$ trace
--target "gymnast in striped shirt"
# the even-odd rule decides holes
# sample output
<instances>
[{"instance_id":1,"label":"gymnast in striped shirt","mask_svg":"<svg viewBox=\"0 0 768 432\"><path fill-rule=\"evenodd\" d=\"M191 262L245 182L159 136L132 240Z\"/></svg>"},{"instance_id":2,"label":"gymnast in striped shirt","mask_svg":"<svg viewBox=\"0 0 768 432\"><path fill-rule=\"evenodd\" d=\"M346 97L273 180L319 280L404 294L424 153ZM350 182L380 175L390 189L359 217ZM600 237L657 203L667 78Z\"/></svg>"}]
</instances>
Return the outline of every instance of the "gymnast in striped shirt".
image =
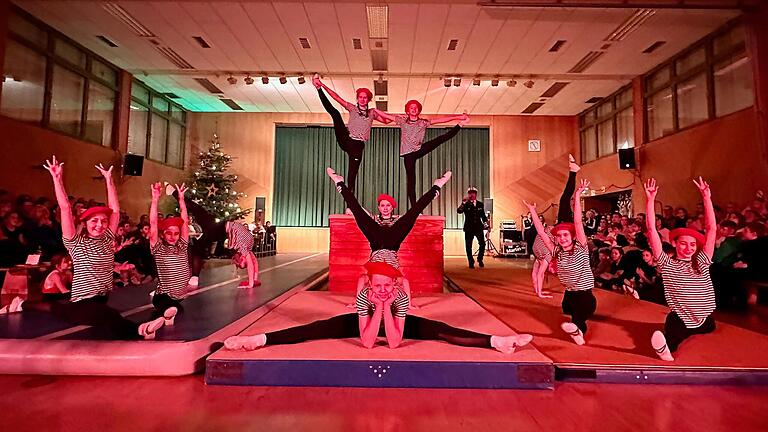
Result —
<instances>
[{"instance_id":1,"label":"gymnast in striped shirt","mask_svg":"<svg viewBox=\"0 0 768 432\"><path fill-rule=\"evenodd\" d=\"M13 311L32 309L49 311L58 318L76 325L89 325L106 331L112 338L126 340L142 338L151 339L155 337L155 332L164 325L164 319L160 318L140 324L135 323L123 317L119 311L107 305L108 297L113 288L114 252L114 233L117 229L119 218L119 205L117 191L112 178L112 167L105 168L101 165L95 166L105 179L109 207L98 206L87 209L78 217L83 226L78 232L63 179L63 163L59 163L54 155L51 161L46 161L45 167L51 175L58 204L61 210L61 226L64 245L72 257L74 272L70 302L36 303L25 304L15 301Z\"/></svg>"},{"instance_id":2,"label":"gymnast in striped shirt","mask_svg":"<svg viewBox=\"0 0 768 432\"><path fill-rule=\"evenodd\" d=\"M536 204L524 203L531 213L531 217L538 234L556 262L558 267L558 278L565 287L565 291L562 303L562 309L564 313L571 316L571 321L562 323L561 328L573 339L576 344L581 345L585 343L584 336L587 331L587 321L594 314L597 304L596 299L592 291L594 284L594 277L590 265L588 248L582 220L582 207L579 195L589 187L589 181L582 180L575 192L573 201L574 213L573 218L574 222L562 222L553 227L552 232L555 238L556 244L548 236L536 212Z\"/></svg>"},{"instance_id":3,"label":"gymnast in striped shirt","mask_svg":"<svg viewBox=\"0 0 768 432\"><path fill-rule=\"evenodd\" d=\"M247 270L248 281L244 281L239 284L239 288L251 288L262 285L258 278L259 271L257 258L253 252L254 238L248 227L237 221L228 221L226 224L226 230L228 237L227 247L236 251L232 258L233 263L239 268Z\"/></svg>"},{"instance_id":4,"label":"gymnast in striped shirt","mask_svg":"<svg viewBox=\"0 0 768 432\"><path fill-rule=\"evenodd\" d=\"M705 235L690 228L677 228L670 232L670 239L675 247L674 257L670 258L663 250L660 236L656 229L655 212L655 200L658 190L657 182L652 178L646 181L644 185L646 196L646 221L650 245L654 256L658 261L658 267L662 277L666 301L671 310L667 316L663 331L655 331L651 338L651 344L658 356L664 361L674 361L673 353L685 339L693 335L713 332L716 326L712 313L715 309L715 295L710 272L717 232L716 219L709 184L700 177L693 180L701 195L704 207L705 225Z\"/></svg>"},{"instance_id":5,"label":"gymnast in striped shirt","mask_svg":"<svg viewBox=\"0 0 768 432\"><path fill-rule=\"evenodd\" d=\"M149 216L150 224L150 231L149 236L150 250L155 260L158 272L158 284L152 302L155 308L165 319L165 325L173 325L176 316L181 306L181 301L186 295L190 273L188 253L189 231L189 218L184 195L187 189L184 184L173 186L177 192L180 212L180 217L171 217L158 221L158 203L163 191L162 183L154 183L151 187L152 197Z\"/></svg>"},{"instance_id":6,"label":"gymnast in striped shirt","mask_svg":"<svg viewBox=\"0 0 768 432\"><path fill-rule=\"evenodd\" d=\"M516 348L528 344L533 336L524 334L507 336L489 335L454 327L442 322L407 314L411 297L401 288L402 273L394 267L384 262L368 262L365 266L371 284L358 284L356 300L357 313L345 314L299 326L276 331L249 336L234 336L226 339L224 343L226 348L232 350L242 349L251 350L267 345L290 344L313 340L330 339L359 338L362 345L367 348L373 348L379 337L384 337L390 349L398 348L403 339L428 340L438 340L461 346L491 348L507 354L514 352Z\"/></svg>"}]
</instances>

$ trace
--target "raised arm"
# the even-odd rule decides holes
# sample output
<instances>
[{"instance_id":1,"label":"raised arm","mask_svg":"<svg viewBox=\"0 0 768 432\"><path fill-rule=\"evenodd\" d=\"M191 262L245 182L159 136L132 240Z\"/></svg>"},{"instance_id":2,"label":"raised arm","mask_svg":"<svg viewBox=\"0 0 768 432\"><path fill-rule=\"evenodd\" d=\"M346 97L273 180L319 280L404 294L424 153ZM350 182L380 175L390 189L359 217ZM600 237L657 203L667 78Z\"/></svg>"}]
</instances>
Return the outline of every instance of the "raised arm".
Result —
<instances>
[{"instance_id":1,"label":"raised arm","mask_svg":"<svg viewBox=\"0 0 768 432\"><path fill-rule=\"evenodd\" d=\"M159 239L158 214L158 205L159 199L162 193L162 184L158 182L151 184L151 203L149 213L150 232L149 235L150 246L153 248ZM180 195L179 202L183 199Z\"/></svg>"},{"instance_id":2,"label":"raised arm","mask_svg":"<svg viewBox=\"0 0 768 432\"><path fill-rule=\"evenodd\" d=\"M75 237L75 222L68 196L63 183L63 163L59 163L54 155L51 161L46 160L44 167L51 175L53 181L55 193L58 205L61 211L61 221L62 235L64 239L70 240Z\"/></svg>"},{"instance_id":3,"label":"raised arm","mask_svg":"<svg viewBox=\"0 0 768 432\"><path fill-rule=\"evenodd\" d=\"M339 96L336 92L331 89L321 81L319 75L315 74L313 78L313 83L316 88L323 88L328 94L333 99L344 107L346 107L351 104Z\"/></svg>"},{"instance_id":4,"label":"raised arm","mask_svg":"<svg viewBox=\"0 0 768 432\"><path fill-rule=\"evenodd\" d=\"M657 184L655 178L649 178L644 184L644 188L646 196L646 225L649 243L654 257L658 259L663 252L662 242L659 234L656 228L655 200L658 190Z\"/></svg>"},{"instance_id":5,"label":"raised arm","mask_svg":"<svg viewBox=\"0 0 768 432\"><path fill-rule=\"evenodd\" d=\"M460 204L457 209L457 213L460 214L464 213L465 209L465 206L468 201L468 196L467 198L466 196L462 198L462 202Z\"/></svg>"},{"instance_id":6,"label":"raised arm","mask_svg":"<svg viewBox=\"0 0 768 432\"><path fill-rule=\"evenodd\" d=\"M590 183L587 179L582 179L573 196L574 204L574 224L576 236L576 240L583 246L587 246L587 237L584 228L582 216L582 206L580 197L582 192L589 188Z\"/></svg>"},{"instance_id":7,"label":"raised arm","mask_svg":"<svg viewBox=\"0 0 768 432\"><path fill-rule=\"evenodd\" d=\"M531 215L531 219L536 230L538 234L542 239L545 245L550 252L554 252L554 244L551 240L547 234L545 229L540 220L536 211L536 203L530 203L523 201L524 205L528 208Z\"/></svg>"},{"instance_id":8,"label":"raised arm","mask_svg":"<svg viewBox=\"0 0 768 432\"><path fill-rule=\"evenodd\" d=\"M702 250L711 261L715 246L717 232L716 217L711 196L711 190L709 184L700 176L697 182L696 178L693 180L701 194L704 207L705 225L705 243Z\"/></svg>"},{"instance_id":9,"label":"raised arm","mask_svg":"<svg viewBox=\"0 0 768 432\"><path fill-rule=\"evenodd\" d=\"M102 175L105 179L105 181L107 192L108 205L112 212L109 223L109 228L112 233L116 232L119 224L120 216L120 207L116 187L112 175L113 166L109 166L106 170L101 163L95 167Z\"/></svg>"},{"instance_id":10,"label":"raised arm","mask_svg":"<svg viewBox=\"0 0 768 432\"><path fill-rule=\"evenodd\" d=\"M432 118L428 119L431 125L446 123L454 121L463 121L465 122L469 120L469 117L467 113L462 113L464 114L448 116Z\"/></svg>"},{"instance_id":11,"label":"raised arm","mask_svg":"<svg viewBox=\"0 0 768 432\"><path fill-rule=\"evenodd\" d=\"M180 216L183 222L180 232L181 238L185 240L185 241L189 241L189 216L188 211L186 206L184 194L187 188L183 182L181 185L174 185L178 193L178 199L180 212Z\"/></svg>"}]
</instances>

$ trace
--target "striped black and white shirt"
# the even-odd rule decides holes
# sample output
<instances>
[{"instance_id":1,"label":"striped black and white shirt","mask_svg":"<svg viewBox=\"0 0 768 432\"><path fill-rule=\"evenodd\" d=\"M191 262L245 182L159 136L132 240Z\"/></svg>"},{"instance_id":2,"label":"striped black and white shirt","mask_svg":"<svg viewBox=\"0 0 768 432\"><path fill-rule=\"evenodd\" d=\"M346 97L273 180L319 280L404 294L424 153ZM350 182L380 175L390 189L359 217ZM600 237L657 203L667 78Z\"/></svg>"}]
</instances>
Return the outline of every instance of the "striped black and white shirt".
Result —
<instances>
[{"instance_id":1,"label":"striped black and white shirt","mask_svg":"<svg viewBox=\"0 0 768 432\"><path fill-rule=\"evenodd\" d=\"M71 301L75 302L99 295L107 295L113 288L114 256L113 246L115 238L111 230L107 229L103 237L96 238L90 237L86 232L81 231L72 239L63 238L64 246L72 257L73 267L73 279L71 293Z\"/></svg>"},{"instance_id":2,"label":"striped black and white shirt","mask_svg":"<svg viewBox=\"0 0 768 432\"><path fill-rule=\"evenodd\" d=\"M399 288L396 288L397 292L395 299L391 306L392 316L400 318L405 318L410 304L410 299L406 293ZM357 294L356 303L357 314L360 316L368 316L373 314L374 310L374 303L368 299L368 294L370 290L370 286L366 286Z\"/></svg>"},{"instance_id":3,"label":"striped black and white shirt","mask_svg":"<svg viewBox=\"0 0 768 432\"><path fill-rule=\"evenodd\" d=\"M343 106L349 111L349 118L347 126L350 138L365 142L369 141L373 118L369 109L360 109L356 104L348 103Z\"/></svg>"},{"instance_id":4,"label":"striped black and white shirt","mask_svg":"<svg viewBox=\"0 0 768 432\"><path fill-rule=\"evenodd\" d=\"M427 127L431 124L429 120L420 118L414 121L410 121L408 116L397 115L395 121L395 123L400 126L401 131L400 150L400 156L402 156L419 150L424 141Z\"/></svg>"},{"instance_id":5,"label":"striped black and white shirt","mask_svg":"<svg viewBox=\"0 0 768 432\"><path fill-rule=\"evenodd\" d=\"M658 261L658 268L661 272L666 300L669 306L683 322L687 328L699 328L715 309L715 295L710 272L711 259L702 251L698 251L690 261L684 261L671 258L665 253L661 254ZM693 263L697 265L699 272L694 271Z\"/></svg>"},{"instance_id":6,"label":"striped black and white shirt","mask_svg":"<svg viewBox=\"0 0 768 432\"><path fill-rule=\"evenodd\" d=\"M252 251L254 244L254 239L252 234L246 226L238 222L229 222L228 232L229 240L228 248L235 250L243 255L245 255Z\"/></svg>"},{"instance_id":7,"label":"striped black and white shirt","mask_svg":"<svg viewBox=\"0 0 768 432\"><path fill-rule=\"evenodd\" d=\"M555 246L554 255L556 257L558 272L558 276L567 291L579 291L591 289L595 286L594 276L590 266L589 253L586 246L575 240L571 251L564 251L560 245Z\"/></svg>"},{"instance_id":8,"label":"striped black and white shirt","mask_svg":"<svg viewBox=\"0 0 768 432\"><path fill-rule=\"evenodd\" d=\"M160 239L151 250L152 254L155 258L159 279L156 291L157 294L166 294L173 298L178 300L184 298L190 276L190 271L188 257L188 242L180 238L176 245L169 245Z\"/></svg>"},{"instance_id":9,"label":"striped black and white shirt","mask_svg":"<svg viewBox=\"0 0 768 432\"><path fill-rule=\"evenodd\" d=\"M398 255L397 251L386 249L380 249L371 252L369 259L370 262L383 262L388 264L392 267L396 269L400 268Z\"/></svg>"},{"instance_id":10,"label":"striped black and white shirt","mask_svg":"<svg viewBox=\"0 0 768 432\"><path fill-rule=\"evenodd\" d=\"M550 251L545 244L542 236L537 234L532 247L532 251L537 260L551 261L552 256ZM549 232L545 235L547 235L553 243L555 243L554 239Z\"/></svg>"}]
</instances>

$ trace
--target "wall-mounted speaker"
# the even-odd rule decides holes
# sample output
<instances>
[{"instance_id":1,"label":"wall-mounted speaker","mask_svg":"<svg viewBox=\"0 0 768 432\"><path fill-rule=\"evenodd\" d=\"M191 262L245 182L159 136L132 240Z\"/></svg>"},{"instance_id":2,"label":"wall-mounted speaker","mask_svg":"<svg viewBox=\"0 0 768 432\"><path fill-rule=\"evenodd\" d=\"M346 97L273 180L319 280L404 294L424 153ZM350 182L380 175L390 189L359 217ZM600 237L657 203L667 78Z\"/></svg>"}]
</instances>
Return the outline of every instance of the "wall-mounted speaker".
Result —
<instances>
[{"instance_id":1,"label":"wall-mounted speaker","mask_svg":"<svg viewBox=\"0 0 768 432\"><path fill-rule=\"evenodd\" d=\"M144 157L139 155L131 154L127 154L124 156L123 167L123 175L134 176L141 176L143 171L143 165Z\"/></svg>"},{"instance_id":2,"label":"wall-mounted speaker","mask_svg":"<svg viewBox=\"0 0 768 432\"><path fill-rule=\"evenodd\" d=\"M619 149L618 153L619 159L619 167L621 170L634 169L636 168L635 153L634 148L629 148L625 149Z\"/></svg>"},{"instance_id":3,"label":"wall-mounted speaker","mask_svg":"<svg viewBox=\"0 0 768 432\"><path fill-rule=\"evenodd\" d=\"M487 212L489 212L493 213L493 198L485 198L483 201L484 206L484 210Z\"/></svg>"},{"instance_id":4,"label":"wall-mounted speaker","mask_svg":"<svg viewBox=\"0 0 768 432\"><path fill-rule=\"evenodd\" d=\"M261 212L263 213L265 211L266 199L265 197L256 197L255 200L255 211L257 212Z\"/></svg>"}]
</instances>

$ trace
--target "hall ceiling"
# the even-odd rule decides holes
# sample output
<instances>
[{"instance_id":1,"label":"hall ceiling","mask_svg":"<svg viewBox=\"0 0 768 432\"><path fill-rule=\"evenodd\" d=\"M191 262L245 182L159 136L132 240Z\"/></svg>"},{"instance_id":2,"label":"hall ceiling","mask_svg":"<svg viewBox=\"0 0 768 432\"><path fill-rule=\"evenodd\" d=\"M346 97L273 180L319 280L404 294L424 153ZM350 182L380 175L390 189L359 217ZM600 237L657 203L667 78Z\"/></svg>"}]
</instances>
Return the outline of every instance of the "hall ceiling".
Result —
<instances>
[{"instance_id":1,"label":"hall ceiling","mask_svg":"<svg viewBox=\"0 0 768 432\"><path fill-rule=\"evenodd\" d=\"M345 2L129 1L20 1L14 3L84 46L131 73L157 91L177 94L179 103L191 111L232 111L221 99L230 99L248 112L324 112L310 79L313 71L323 74L327 83L348 100L354 100L354 87L374 88L379 76L385 82L376 89L378 101L387 103L389 111L400 112L407 99L422 100L425 113L520 114L536 102L543 103L534 115L574 115L591 106L587 99L606 96L740 14L731 10L541 8L487 8L472 2L393 2L380 9L366 9L384 3ZM623 23L640 22L620 40L607 40ZM541 98L554 83L567 83L553 97ZM208 80L223 93L214 94L201 85L200 78ZM444 78L461 78L460 86L444 87ZM642 52L658 41L665 42L650 54ZM243 79L249 72L256 82L248 86ZM493 77L500 77L499 86L491 86ZM269 84L262 84L262 75L269 75ZM238 80L234 86L227 81L230 75ZM286 74L286 84L278 82L281 74ZM472 85L474 77L480 78L480 86ZM306 82L299 85L299 75L304 74ZM100 35L118 46L110 47ZM532 81L531 89L523 84Z\"/></svg>"}]
</instances>

